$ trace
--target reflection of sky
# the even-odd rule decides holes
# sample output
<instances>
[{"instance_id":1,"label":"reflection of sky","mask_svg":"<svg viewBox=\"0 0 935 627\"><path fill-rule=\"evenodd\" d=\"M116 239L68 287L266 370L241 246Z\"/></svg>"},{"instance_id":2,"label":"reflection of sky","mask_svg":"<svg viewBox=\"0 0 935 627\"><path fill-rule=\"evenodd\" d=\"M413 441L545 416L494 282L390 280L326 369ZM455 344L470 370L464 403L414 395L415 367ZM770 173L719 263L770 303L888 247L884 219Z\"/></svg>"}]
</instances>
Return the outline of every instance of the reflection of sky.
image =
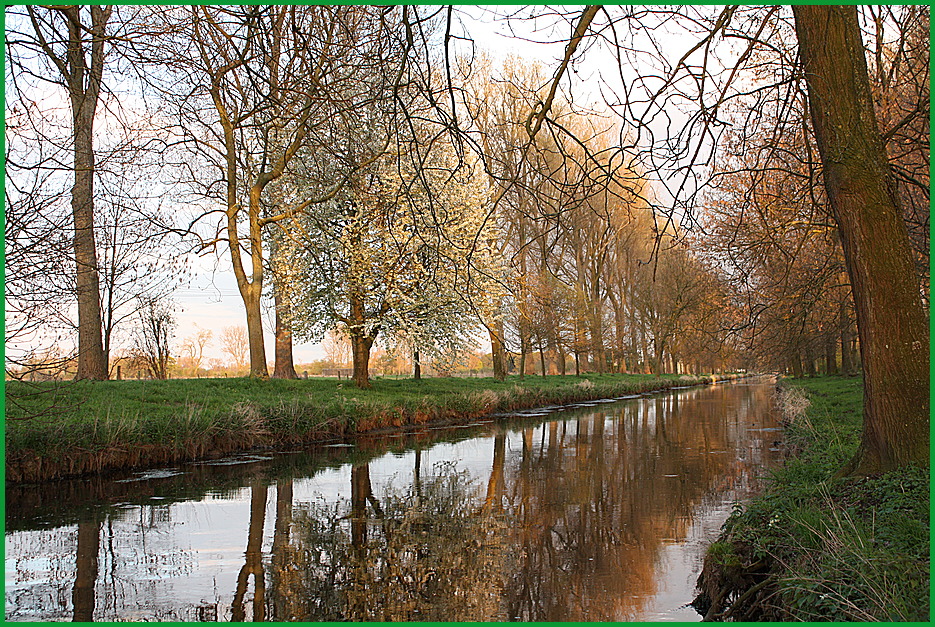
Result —
<instances>
[{"instance_id":1,"label":"reflection of sky","mask_svg":"<svg viewBox=\"0 0 935 627\"><path fill-rule=\"evenodd\" d=\"M219 603L218 619L227 619L245 553L250 517L251 487L210 492L200 500L169 504L157 496L148 505L124 505L102 523L96 599L96 617L193 620L195 606ZM729 513L733 501L742 497L775 433L771 422L757 413L765 411L745 399L728 402L732 415L721 423L740 460L727 475L714 477L707 494L671 526L661 527L652 567L657 580L644 607L646 620L696 620L693 610L680 607L691 600L704 549ZM75 570L76 525L50 530L14 532L6 535L6 600L9 619L69 619ZM593 408L606 416L603 434L605 455L624 437L633 446L660 445L644 436L655 434L659 411L669 413L674 404L668 395ZM421 477L426 479L437 465L455 464L456 469L469 475L477 491L474 498L482 499L492 467L496 424L485 435L455 443L437 443L421 450ZM293 510L305 503L347 503L351 495L351 466L346 464L293 481ZM381 502L389 489L399 494L410 487L416 458L413 450L402 453L387 453L368 462L373 495ZM725 403L699 389L681 391L678 408L686 419L670 422L667 428L700 428L705 416L722 415ZM507 431L505 474L507 493L513 493L524 444L521 431ZM559 437L564 430L564 472L574 469L577 420L584 414L556 414ZM276 485L268 486L262 550L268 564L276 518ZM700 441L694 446L680 446L680 459L722 456L724 451L710 450ZM678 470L663 459L649 470L675 483L682 480ZM532 428L532 451L535 458L543 441L548 442L548 422ZM681 442L695 442L691 434L670 434ZM667 512L666 503L653 503L651 511ZM253 464L244 464L244 482L248 482ZM616 420L622 406L626 419ZM251 579L247 605L254 590ZM576 508L570 501L563 507ZM175 481L170 477L155 481Z\"/></svg>"}]
</instances>

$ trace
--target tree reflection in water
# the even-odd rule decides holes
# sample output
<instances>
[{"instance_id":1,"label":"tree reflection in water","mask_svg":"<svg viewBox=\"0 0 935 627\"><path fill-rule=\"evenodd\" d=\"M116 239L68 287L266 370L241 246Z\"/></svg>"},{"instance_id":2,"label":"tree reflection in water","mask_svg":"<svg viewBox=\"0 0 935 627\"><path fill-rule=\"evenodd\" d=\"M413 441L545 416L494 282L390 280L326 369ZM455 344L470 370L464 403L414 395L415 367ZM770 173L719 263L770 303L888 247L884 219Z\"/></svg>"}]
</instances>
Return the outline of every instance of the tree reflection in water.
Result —
<instances>
[{"instance_id":1,"label":"tree reflection in water","mask_svg":"<svg viewBox=\"0 0 935 627\"><path fill-rule=\"evenodd\" d=\"M495 615L499 603L502 543L503 526L495 517L476 511L477 484L452 463L437 464L428 478L403 491L389 486L380 501L371 492L368 463L353 469L351 502L303 504L293 514L298 549L296 568L307 601L303 620L346 620L397 621L406 620L455 621Z\"/></svg>"}]
</instances>

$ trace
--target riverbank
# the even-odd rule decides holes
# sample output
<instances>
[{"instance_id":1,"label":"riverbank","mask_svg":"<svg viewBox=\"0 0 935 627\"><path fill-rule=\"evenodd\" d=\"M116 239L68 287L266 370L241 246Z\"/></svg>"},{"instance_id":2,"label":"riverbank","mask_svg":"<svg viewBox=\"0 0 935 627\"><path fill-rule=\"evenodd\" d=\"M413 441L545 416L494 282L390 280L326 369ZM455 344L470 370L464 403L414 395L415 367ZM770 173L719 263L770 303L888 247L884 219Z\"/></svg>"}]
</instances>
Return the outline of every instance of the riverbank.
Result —
<instances>
[{"instance_id":1,"label":"riverbank","mask_svg":"<svg viewBox=\"0 0 935 627\"><path fill-rule=\"evenodd\" d=\"M862 426L862 383L860 378L825 377L813 379L787 380L780 384L779 400L786 428L787 459L781 468L773 472L766 491L737 509L727 522L719 539L709 548L699 580L700 595L693 604L706 620L773 621L929 621L929 468L910 467L868 479L835 478L835 474L857 450Z\"/></svg>"},{"instance_id":2,"label":"riverbank","mask_svg":"<svg viewBox=\"0 0 935 627\"><path fill-rule=\"evenodd\" d=\"M284 380L218 379L44 383L6 382L6 482L11 483L43 481L105 471L211 458L258 448L309 444L426 424L455 424L498 413L665 390L673 387L706 384L740 375L589 375L510 378L502 382L489 378L438 378L418 380L375 379L371 390L359 390L347 382L334 379Z\"/></svg>"}]
</instances>

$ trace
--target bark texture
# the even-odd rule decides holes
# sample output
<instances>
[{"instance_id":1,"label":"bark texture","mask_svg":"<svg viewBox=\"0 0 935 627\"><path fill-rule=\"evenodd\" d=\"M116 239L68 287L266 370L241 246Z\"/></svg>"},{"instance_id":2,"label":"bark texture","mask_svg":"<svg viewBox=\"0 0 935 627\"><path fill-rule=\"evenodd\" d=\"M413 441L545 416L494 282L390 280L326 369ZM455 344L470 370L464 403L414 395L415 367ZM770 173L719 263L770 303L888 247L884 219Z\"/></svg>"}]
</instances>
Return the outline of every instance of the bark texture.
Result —
<instances>
[{"instance_id":1,"label":"bark texture","mask_svg":"<svg viewBox=\"0 0 935 627\"><path fill-rule=\"evenodd\" d=\"M864 376L864 421L861 448L844 472L859 475L880 473L910 463L929 466L929 407L928 324L922 304L916 266L905 223L900 214L896 185L885 153L874 112L856 6L793 6L800 53L805 71L811 117L822 162L825 188L841 235L846 264L853 291Z\"/></svg>"},{"instance_id":2,"label":"bark texture","mask_svg":"<svg viewBox=\"0 0 935 627\"><path fill-rule=\"evenodd\" d=\"M93 122L99 99L103 74L105 29L112 10L108 7L90 7L91 21L90 27L81 24L80 6L59 7L68 24L68 49L64 60L60 59L48 48L47 53L61 71L68 90L72 115L74 181L71 200L74 228L73 243L76 267L76 286L78 309L78 350L77 379L104 380L108 378L108 366L103 344L99 273L94 226L94 175L96 166L93 145ZM90 65L85 57L90 46Z\"/></svg>"},{"instance_id":3,"label":"bark texture","mask_svg":"<svg viewBox=\"0 0 935 627\"><path fill-rule=\"evenodd\" d=\"M277 289L274 296L275 312L275 360L273 377L281 379L299 379L294 367L290 304Z\"/></svg>"}]
</instances>

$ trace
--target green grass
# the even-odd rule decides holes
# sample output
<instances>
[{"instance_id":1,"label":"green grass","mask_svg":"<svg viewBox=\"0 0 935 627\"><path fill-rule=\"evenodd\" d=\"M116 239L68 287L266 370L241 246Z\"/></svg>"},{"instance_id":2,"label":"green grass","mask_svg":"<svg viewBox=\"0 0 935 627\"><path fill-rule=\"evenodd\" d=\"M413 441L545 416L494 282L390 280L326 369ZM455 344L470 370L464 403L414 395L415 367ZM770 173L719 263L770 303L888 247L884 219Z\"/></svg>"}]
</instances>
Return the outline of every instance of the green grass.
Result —
<instances>
[{"instance_id":1,"label":"green grass","mask_svg":"<svg viewBox=\"0 0 935 627\"><path fill-rule=\"evenodd\" d=\"M806 393L810 406L794 415L786 430L792 456L773 474L767 491L734 512L709 559L723 566L725 580L738 580L744 567L766 560L775 579L777 594L768 603L779 608L770 618L784 620L910 620L927 621L929 616L929 468L908 467L876 477L857 479L834 476L857 450L862 426L862 385L859 379L837 377L784 381L790 406L795 406L796 390Z\"/></svg>"},{"instance_id":2,"label":"green grass","mask_svg":"<svg viewBox=\"0 0 935 627\"><path fill-rule=\"evenodd\" d=\"M115 465L131 465L148 461L142 450L157 449L161 455L190 457L257 446L309 442L371 430L442 420L466 419L490 413L646 391L683 383L678 376L588 374L584 376L510 377L502 383L491 378L374 379L370 390L360 390L347 380L320 378L305 380L259 380L246 378L48 383L6 382L6 425L7 477L20 477L18 465L31 467L22 477L60 476ZM80 463L66 462L66 468L53 469L60 459L74 460L77 456L87 458ZM153 452L153 464L163 461Z\"/></svg>"}]
</instances>

